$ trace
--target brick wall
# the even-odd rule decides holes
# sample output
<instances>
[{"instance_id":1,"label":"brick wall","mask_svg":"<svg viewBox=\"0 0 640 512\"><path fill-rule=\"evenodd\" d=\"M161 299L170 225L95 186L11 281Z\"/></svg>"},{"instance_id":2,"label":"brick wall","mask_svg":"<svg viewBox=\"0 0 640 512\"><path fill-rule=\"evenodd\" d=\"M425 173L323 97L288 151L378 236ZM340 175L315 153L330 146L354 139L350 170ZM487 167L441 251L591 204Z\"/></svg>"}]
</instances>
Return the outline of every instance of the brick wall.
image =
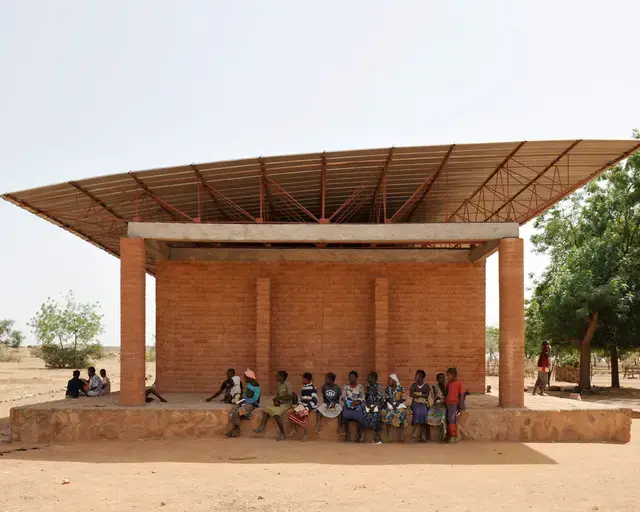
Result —
<instances>
[{"instance_id":1,"label":"brick wall","mask_svg":"<svg viewBox=\"0 0 640 512\"><path fill-rule=\"evenodd\" d=\"M327 370L335 373L342 384L352 368L363 374L374 369L376 355L385 352L376 343L387 324L387 371L398 373L404 384L409 385L417 368L426 369L432 382L436 371L443 371L449 366L457 365L466 384L474 392L482 391L484 384L485 264L419 264L277 263L163 262L157 264L157 382L161 391L215 391L229 366L239 371L268 364L270 368L269 383L273 386L275 369L286 369L295 387L301 383L300 373L312 371L318 384ZM264 336L264 306L267 302L270 306L269 337ZM387 305L383 300L381 286L386 288ZM270 348L267 358L262 349L267 342ZM376 300L376 277L379 286ZM386 308L387 322L382 317Z\"/></svg>"}]
</instances>

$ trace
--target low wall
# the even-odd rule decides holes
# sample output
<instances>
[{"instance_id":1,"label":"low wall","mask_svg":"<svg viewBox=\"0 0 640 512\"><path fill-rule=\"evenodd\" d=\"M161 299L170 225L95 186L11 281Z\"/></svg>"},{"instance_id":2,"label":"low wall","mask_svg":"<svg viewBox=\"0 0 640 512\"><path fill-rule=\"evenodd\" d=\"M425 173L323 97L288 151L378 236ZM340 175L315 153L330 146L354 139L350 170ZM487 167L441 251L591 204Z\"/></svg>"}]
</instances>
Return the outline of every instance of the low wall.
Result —
<instances>
[{"instance_id":1,"label":"low wall","mask_svg":"<svg viewBox=\"0 0 640 512\"><path fill-rule=\"evenodd\" d=\"M193 437L214 437L228 430L228 411L223 409L124 407L110 407L86 409L25 407L11 409L12 440L18 442L38 443L111 439L132 441L146 439L163 439ZM459 417L460 438L470 441L565 442L630 442L631 411L622 409L540 410L487 408L483 409L469 409ZM309 439L338 440L336 419L330 420L323 418L320 435L315 432L315 417L310 420ZM262 415L258 410L251 421L241 423L243 435L258 436L251 431L258 426ZM276 424L272 420L268 424L267 436L274 437ZM410 426L405 433L406 441L412 442ZM392 440L398 436L398 429L392 428ZM290 426L285 421L285 427L289 432ZM367 440L372 435L368 431Z\"/></svg>"},{"instance_id":2,"label":"low wall","mask_svg":"<svg viewBox=\"0 0 640 512\"><path fill-rule=\"evenodd\" d=\"M559 365L555 369L555 380L561 382L568 382L578 384L579 380L580 371L579 366L575 367L570 365L560 367Z\"/></svg>"}]
</instances>

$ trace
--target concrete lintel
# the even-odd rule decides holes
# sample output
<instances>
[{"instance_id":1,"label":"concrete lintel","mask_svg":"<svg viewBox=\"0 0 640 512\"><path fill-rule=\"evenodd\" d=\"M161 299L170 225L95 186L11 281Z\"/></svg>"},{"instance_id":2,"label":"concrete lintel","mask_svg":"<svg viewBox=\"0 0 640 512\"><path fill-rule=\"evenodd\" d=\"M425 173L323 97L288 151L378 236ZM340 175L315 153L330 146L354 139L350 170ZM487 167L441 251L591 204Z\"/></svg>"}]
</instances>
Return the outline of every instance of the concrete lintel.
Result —
<instances>
[{"instance_id":1,"label":"concrete lintel","mask_svg":"<svg viewBox=\"0 0 640 512\"><path fill-rule=\"evenodd\" d=\"M166 242L163 242L155 240L150 240L146 239L145 242L146 251L153 256L155 260L169 260L170 256L171 249L167 246Z\"/></svg>"},{"instance_id":2,"label":"concrete lintel","mask_svg":"<svg viewBox=\"0 0 640 512\"><path fill-rule=\"evenodd\" d=\"M516 223L415 223L381 224L233 224L169 223L144 223L130 222L128 226L128 236L132 237L166 241L257 243L417 243L469 243L506 238L518 238L520 226Z\"/></svg>"},{"instance_id":3,"label":"concrete lintel","mask_svg":"<svg viewBox=\"0 0 640 512\"><path fill-rule=\"evenodd\" d=\"M475 262L482 261L486 259L497 251L499 246L499 240L492 240L477 246L470 251L469 258L470 262Z\"/></svg>"},{"instance_id":4,"label":"concrete lintel","mask_svg":"<svg viewBox=\"0 0 640 512\"><path fill-rule=\"evenodd\" d=\"M250 249L234 248L228 249L222 248L210 249L172 248L171 253L171 261L218 261L265 262L281 261L369 263L416 262L429 263L469 263L469 250L419 249L274 249Z\"/></svg>"}]
</instances>

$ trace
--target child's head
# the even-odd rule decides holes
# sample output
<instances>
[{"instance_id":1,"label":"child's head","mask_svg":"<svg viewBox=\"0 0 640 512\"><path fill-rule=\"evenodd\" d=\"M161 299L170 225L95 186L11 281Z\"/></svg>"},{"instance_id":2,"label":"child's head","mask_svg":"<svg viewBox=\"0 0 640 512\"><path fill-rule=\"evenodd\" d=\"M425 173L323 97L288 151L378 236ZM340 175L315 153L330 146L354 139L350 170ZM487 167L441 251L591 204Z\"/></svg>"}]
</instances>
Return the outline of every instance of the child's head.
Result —
<instances>
[{"instance_id":1,"label":"child's head","mask_svg":"<svg viewBox=\"0 0 640 512\"><path fill-rule=\"evenodd\" d=\"M448 381L455 380L457 377L457 369L454 367L452 367L448 369L447 368L446 375Z\"/></svg>"},{"instance_id":2,"label":"child's head","mask_svg":"<svg viewBox=\"0 0 640 512\"><path fill-rule=\"evenodd\" d=\"M424 381L424 380L426 377L426 373L424 370L420 369L416 371L415 377L415 381L420 382Z\"/></svg>"},{"instance_id":3,"label":"child's head","mask_svg":"<svg viewBox=\"0 0 640 512\"><path fill-rule=\"evenodd\" d=\"M368 379L367 379L369 384L374 384L376 383L378 379L378 375L377 372L370 372L368 375Z\"/></svg>"},{"instance_id":4,"label":"child's head","mask_svg":"<svg viewBox=\"0 0 640 512\"><path fill-rule=\"evenodd\" d=\"M279 370L276 374L276 381L279 383L283 383L287 380L288 374L287 372L283 370Z\"/></svg>"},{"instance_id":5,"label":"child's head","mask_svg":"<svg viewBox=\"0 0 640 512\"><path fill-rule=\"evenodd\" d=\"M443 373L438 373L436 377L438 383L440 384L444 384L445 382L445 374Z\"/></svg>"},{"instance_id":6,"label":"child's head","mask_svg":"<svg viewBox=\"0 0 640 512\"><path fill-rule=\"evenodd\" d=\"M227 378L230 379L234 377L235 375L235 370L233 368L229 368L227 371Z\"/></svg>"},{"instance_id":7,"label":"child's head","mask_svg":"<svg viewBox=\"0 0 640 512\"><path fill-rule=\"evenodd\" d=\"M351 384L355 384L357 382L358 376L358 372L357 372L354 370L352 370L349 374L348 379L349 377L349 381Z\"/></svg>"},{"instance_id":8,"label":"child's head","mask_svg":"<svg viewBox=\"0 0 640 512\"><path fill-rule=\"evenodd\" d=\"M90 377L94 376L96 372L95 367L92 366L88 368L88 373L89 377Z\"/></svg>"},{"instance_id":9,"label":"child's head","mask_svg":"<svg viewBox=\"0 0 640 512\"><path fill-rule=\"evenodd\" d=\"M80 371L78 370L74 370L73 373L73 377L75 378L79 378L80 376Z\"/></svg>"},{"instance_id":10,"label":"child's head","mask_svg":"<svg viewBox=\"0 0 640 512\"><path fill-rule=\"evenodd\" d=\"M336 376L335 374L330 372L325 375L325 381L326 385L331 385L335 383Z\"/></svg>"},{"instance_id":11,"label":"child's head","mask_svg":"<svg viewBox=\"0 0 640 512\"><path fill-rule=\"evenodd\" d=\"M312 374L308 372L306 372L302 374L303 384L309 384L312 380Z\"/></svg>"},{"instance_id":12,"label":"child's head","mask_svg":"<svg viewBox=\"0 0 640 512\"><path fill-rule=\"evenodd\" d=\"M105 369L101 369L100 371L100 375L103 379L104 378L108 375L107 374Z\"/></svg>"}]
</instances>

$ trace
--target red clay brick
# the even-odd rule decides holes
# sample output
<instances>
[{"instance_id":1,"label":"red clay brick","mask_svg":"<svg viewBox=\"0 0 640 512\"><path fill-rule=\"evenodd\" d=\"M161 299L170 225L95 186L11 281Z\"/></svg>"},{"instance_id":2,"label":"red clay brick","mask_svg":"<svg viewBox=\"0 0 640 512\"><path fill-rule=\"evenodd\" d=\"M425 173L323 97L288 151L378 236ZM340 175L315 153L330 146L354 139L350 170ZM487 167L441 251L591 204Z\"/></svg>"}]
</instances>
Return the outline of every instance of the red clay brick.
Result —
<instances>
[{"instance_id":1,"label":"red clay brick","mask_svg":"<svg viewBox=\"0 0 640 512\"><path fill-rule=\"evenodd\" d=\"M499 393L499 404L503 407L524 407L524 274L523 259L524 249L523 240L519 238L501 239L499 247L499 283L500 305L500 328Z\"/></svg>"},{"instance_id":2,"label":"red clay brick","mask_svg":"<svg viewBox=\"0 0 640 512\"><path fill-rule=\"evenodd\" d=\"M121 380L120 403L124 405L139 405L144 403L145 377L145 280L146 252L144 239L122 238L120 242L121 256Z\"/></svg>"},{"instance_id":3,"label":"red clay brick","mask_svg":"<svg viewBox=\"0 0 640 512\"><path fill-rule=\"evenodd\" d=\"M279 369L287 370L295 387L300 385L302 372L312 371L318 385L326 372L333 371L341 384L353 368L363 375L372 370L397 373L408 387L417 368L424 368L432 381L437 371L443 371L449 366L457 366L468 388L473 392L482 392L484 386L485 264L426 264L409 263L375 264L271 262L267 263L182 262L158 261L156 278L157 380L160 391L210 392L219 385L228 366L240 371L253 367L263 383L275 384L274 372ZM386 367L383 362L386 323ZM381 381L386 383L387 375L381 375ZM387 316L384 320L385 294Z\"/></svg>"}]
</instances>

